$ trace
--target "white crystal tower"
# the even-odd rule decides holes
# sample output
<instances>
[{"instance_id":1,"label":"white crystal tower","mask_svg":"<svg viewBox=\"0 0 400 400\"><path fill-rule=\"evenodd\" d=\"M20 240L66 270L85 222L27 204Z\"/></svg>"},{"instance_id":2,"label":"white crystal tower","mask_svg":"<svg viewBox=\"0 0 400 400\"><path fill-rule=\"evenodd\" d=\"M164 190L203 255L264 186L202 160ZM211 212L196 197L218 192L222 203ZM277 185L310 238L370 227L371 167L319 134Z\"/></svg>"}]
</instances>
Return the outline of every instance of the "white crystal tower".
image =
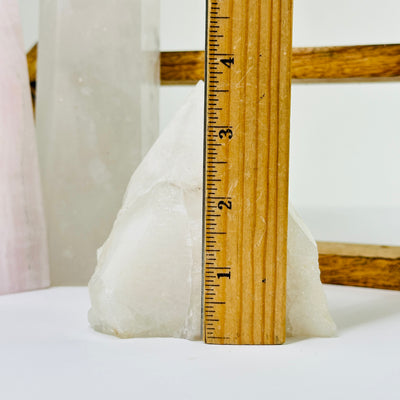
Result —
<instances>
[{"instance_id":1,"label":"white crystal tower","mask_svg":"<svg viewBox=\"0 0 400 400\"><path fill-rule=\"evenodd\" d=\"M37 118L40 163L43 176L44 196L48 226L52 284L59 285L87 284L96 264L96 250L106 238L118 210L129 178L158 135L159 41L159 0L41 0L41 11L38 72Z\"/></svg>"},{"instance_id":2,"label":"white crystal tower","mask_svg":"<svg viewBox=\"0 0 400 400\"><path fill-rule=\"evenodd\" d=\"M23 40L17 0L0 0L0 148L0 294L9 293L46 287L49 283L46 235L42 201L32 107L26 57L23 44Z\"/></svg>"},{"instance_id":3,"label":"white crystal tower","mask_svg":"<svg viewBox=\"0 0 400 400\"><path fill-rule=\"evenodd\" d=\"M97 330L122 337L166 336L199 339L201 334L201 274L203 132L204 98L204 85L200 83L147 155L131 178L123 204L109 237L98 253L98 265L89 285L92 308L89 313L90 324ZM324 293L319 277L317 247L309 232L294 211L290 209L288 236L288 281L287 286L288 334L294 336L329 336L335 333L335 325L329 314Z\"/></svg>"}]
</instances>

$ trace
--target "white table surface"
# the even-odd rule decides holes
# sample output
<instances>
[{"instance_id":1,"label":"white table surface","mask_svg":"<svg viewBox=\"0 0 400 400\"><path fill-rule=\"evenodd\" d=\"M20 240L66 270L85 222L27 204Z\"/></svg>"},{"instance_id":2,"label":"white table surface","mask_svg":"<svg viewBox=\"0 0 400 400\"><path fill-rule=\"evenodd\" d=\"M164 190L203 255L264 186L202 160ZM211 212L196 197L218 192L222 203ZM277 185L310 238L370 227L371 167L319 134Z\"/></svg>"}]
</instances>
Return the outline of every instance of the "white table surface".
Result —
<instances>
[{"instance_id":1,"label":"white table surface","mask_svg":"<svg viewBox=\"0 0 400 400\"><path fill-rule=\"evenodd\" d=\"M58 288L0 297L0 399L8 400L117 399L269 399L400 399L400 292L333 286L325 286L330 308L339 328L339 337L327 339L290 340L284 346L217 346L177 339L139 339L123 340L93 332L88 325L86 315L89 305L87 288Z\"/></svg>"}]
</instances>

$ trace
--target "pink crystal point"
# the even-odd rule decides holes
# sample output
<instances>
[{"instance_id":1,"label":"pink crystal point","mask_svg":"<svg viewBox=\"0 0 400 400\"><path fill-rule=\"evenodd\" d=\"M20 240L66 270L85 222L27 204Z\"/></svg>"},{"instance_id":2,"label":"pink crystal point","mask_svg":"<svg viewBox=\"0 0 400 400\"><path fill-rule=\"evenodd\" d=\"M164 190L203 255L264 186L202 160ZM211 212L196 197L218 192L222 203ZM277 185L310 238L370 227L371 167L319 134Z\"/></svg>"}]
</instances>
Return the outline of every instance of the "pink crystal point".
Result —
<instances>
[{"instance_id":1,"label":"pink crystal point","mask_svg":"<svg viewBox=\"0 0 400 400\"><path fill-rule=\"evenodd\" d=\"M24 50L21 25L17 0L0 0L0 7L0 294L10 293L41 288L49 286L49 274L46 236L35 135L32 105L30 96L26 57Z\"/></svg>"}]
</instances>

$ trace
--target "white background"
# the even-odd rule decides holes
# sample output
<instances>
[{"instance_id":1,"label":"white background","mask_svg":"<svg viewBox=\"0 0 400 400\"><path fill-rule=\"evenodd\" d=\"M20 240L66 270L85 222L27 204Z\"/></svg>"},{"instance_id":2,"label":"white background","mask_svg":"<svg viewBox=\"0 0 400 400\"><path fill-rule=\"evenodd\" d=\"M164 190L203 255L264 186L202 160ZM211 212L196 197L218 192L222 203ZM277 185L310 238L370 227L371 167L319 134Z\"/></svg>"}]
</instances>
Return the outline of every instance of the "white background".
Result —
<instances>
[{"instance_id":1,"label":"white background","mask_svg":"<svg viewBox=\"0 0 400 400\"><path fill-rule=\"evenodd\" d=\"M293 85L292 118L291 172L290 185L292 201L306 220L317 239L323 240L400 245L400 83ZM324 1L320 0L294 0L294 46L311 46L400 43L400 2L396 0L347 0ZM204 48L204 28L205 0L161 0L161 50L200 50ZM165 126L189 91L191 87L162 87L160 102L161 127ZM39 13L37 0L19 0L27 49L37 41Z\"/></svg>"}]
</instances>

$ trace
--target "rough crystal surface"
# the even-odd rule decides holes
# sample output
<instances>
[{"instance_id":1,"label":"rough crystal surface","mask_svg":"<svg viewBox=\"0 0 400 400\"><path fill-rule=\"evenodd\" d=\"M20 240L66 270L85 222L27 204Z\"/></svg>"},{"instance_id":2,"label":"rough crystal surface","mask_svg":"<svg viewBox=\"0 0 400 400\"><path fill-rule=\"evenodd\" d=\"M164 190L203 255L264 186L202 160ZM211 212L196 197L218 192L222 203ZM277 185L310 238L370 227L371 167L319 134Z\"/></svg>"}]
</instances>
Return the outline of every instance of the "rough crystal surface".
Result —
<instances>
[{"instance_id":1,"label":"rough crystal surface","mask_svg":"<svg viewBox=\"0 0 400 400\"><path fill-rule=\"evenodd\" d=\"M38 138L48 228L52 283L58 285L86 285L96 266L96 249L105 241L120 206L123 194L131 174L158 136L159 38L159 0L42 0L39 47L37 114Z\"/></svg>"},{"instance_id":2,"label":"rough crystal surface","mask_svg":"<svg viewBox=\"0 0 400 400\"><path fill-rule=\"evenodd\" d=\"M96 330L126 338L151 336L180 337L199 340L201 333L201 237L202 213L202 189L204 85L200 82L194 91L133 174L122 206L109 237L98 253L98 265L89 285L92 307L89 313L89 321ZM309 232L294 211L290 209L288 248L288 334L298 336L329 336L335 333L335 325L329 314L323 289L319 279L318 258L316 245Z\"/></svg>"},{"instance_id":3,"label":"rough crystal surface","mask_svg":"<svg viewBox=\"0 0 400 400\"><path fill-rule=\"evenodd\" d=\"M289 209L288 229L287 292L287 310L286 327L288 336L318 336L322 337L333 336L336 331L336 326L332 319L328 310L326 298L320 279L320 274L318 258L318 251L316 243L311 233L292 206Z\"/></svg>"},{"instance_id":4,"label":"rough crystal surface","mask_svg":"<svg viewBox=\"0 0 400 400\"><path fill-rule=\"evenodd\" d=\"M49 286L47 244L39 172L30 89L17 0L1 0L0 5L0 165L0 294L15 292Z\"/></svg>"}]
</instances>

